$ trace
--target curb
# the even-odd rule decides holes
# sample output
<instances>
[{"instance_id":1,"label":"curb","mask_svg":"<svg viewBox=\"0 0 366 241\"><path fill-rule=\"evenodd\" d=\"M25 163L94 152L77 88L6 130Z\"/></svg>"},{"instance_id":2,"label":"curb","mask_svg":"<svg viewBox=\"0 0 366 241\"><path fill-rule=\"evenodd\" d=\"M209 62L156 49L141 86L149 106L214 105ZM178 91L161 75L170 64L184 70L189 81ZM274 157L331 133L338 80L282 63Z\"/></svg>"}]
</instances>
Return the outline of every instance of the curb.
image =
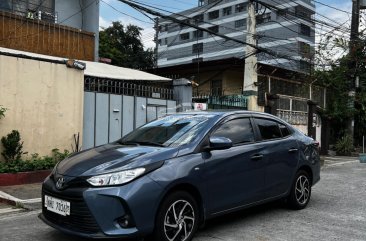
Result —
<instances>
[{"instance_id":1,"label":"curb","mask_svg":"<svg viewBox=\"0 0 366 241\"><path fill-rule=\"evenodd\" d=\"M14 197L2 191L0 191L0 202L5 203L12 206L19 207L29 210L33 210L35 209L34 206L39 206L39 205L42 201L42 199L40 198L28 199L25 200Z\"/></svg>"}]
</instances>

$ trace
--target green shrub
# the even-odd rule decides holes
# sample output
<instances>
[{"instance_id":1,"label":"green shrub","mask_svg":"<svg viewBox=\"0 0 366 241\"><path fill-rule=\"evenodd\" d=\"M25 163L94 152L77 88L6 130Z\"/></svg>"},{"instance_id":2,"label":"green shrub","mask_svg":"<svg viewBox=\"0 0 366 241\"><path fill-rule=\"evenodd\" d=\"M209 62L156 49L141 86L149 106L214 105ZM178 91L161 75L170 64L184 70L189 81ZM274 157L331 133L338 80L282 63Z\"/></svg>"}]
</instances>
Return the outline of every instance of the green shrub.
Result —
<instances>
[{"instance_id":1,"label":"green shrub","mask_svg":"<svg viewBox=\"0 0 366 241\"><path fill-rule=\"evenodd\" d=\"M1 119L5 117L5 112L8 110L0 105L0 119Z\"/></svg>"},{"instance_id":2,"label":"green shrub","mask_svg":"<svg viewBox=\"0 0 366 241\"><path fill-rule=\"evenodd\" d=\"M30 158L25 160L17 159L11 162L0 162L0 173L12 173L32 171L41 170L49 170L53 168L58 162L66 158L69 154L70 153L66 150L60 153L58 149L54 149L53 151L52 149L52 157L48 156L40 157L38 153L31 154Z\"/></svg>"},{"instance_id":3,"label":"green shrub","mask_svg":"<svg viewBox=\"0 0 366 241\"><path fill-rule=\"evenodd\" d=\"M342 155L346 156L351 155L351 154L354 149L353 142L353 137L347 134L342 137L342 138L338 140L335 146L335 149L337 153L337 155Z\"/></svg>"},{"instance_id":4,"label":"green shrub","mask_svg":"<svg viewBox=\"0 0 366 241\"><path fill-rule=\"evenodd\" d=\"M23 142L21 142L21 139L20 134L17 130L13 130L12 132L5 137L5 136L1 138L1 141L3 145L4 149L5 150L1 153L7 162L12 162L21 158L22 153L23 154L22 150L23 146Z\"/></svg>"}]
</instances>

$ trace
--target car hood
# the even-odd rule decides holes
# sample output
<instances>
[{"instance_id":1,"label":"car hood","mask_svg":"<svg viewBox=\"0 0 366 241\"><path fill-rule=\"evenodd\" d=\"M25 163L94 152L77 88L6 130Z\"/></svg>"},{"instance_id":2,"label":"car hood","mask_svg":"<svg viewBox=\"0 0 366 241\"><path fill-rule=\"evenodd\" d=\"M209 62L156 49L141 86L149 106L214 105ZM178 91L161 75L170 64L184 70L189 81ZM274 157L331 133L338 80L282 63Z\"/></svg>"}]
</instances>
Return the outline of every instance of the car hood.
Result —
<instances>
[{"instance_id":1,"label":"car hood","mask_svg":"<svg viewBox=\"0 0 366 241\"><path fill-rule=\"evenodd\" d=\"M114 144L109 144L83 151L73 155L63 160L57 165L56 170L57 174L74 177L81 176L89 176L96 175L145 166L175 157L178 153L178 148L177 148L142 146L138 146Z\"/></svg>"}]
</instances>

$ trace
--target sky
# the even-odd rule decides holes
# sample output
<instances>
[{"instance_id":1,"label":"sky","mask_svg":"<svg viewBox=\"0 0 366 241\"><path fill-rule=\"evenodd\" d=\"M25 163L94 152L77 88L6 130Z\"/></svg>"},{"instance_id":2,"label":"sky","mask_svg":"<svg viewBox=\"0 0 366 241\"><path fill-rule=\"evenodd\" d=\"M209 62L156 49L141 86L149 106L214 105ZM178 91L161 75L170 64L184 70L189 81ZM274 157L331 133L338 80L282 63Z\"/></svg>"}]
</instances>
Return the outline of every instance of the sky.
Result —
<instances>
[{"instance_id":1,"label":"sky","mask_svg":"<svg viewBox=\"0 0 366 241\"><path fill-rule=\"evenodd\" d=\"M107 27L111 24L112 21L120 21L124 24L133 24L142 28L142 40L146 48L155 46L153 40L155 32L153 28L153 22L149 18L123 3L116 0L100 0L101 7L100 11L100 28ZM352 8L352 0L315 0L316 4L316 11L320 14L316 16L317 19L331 24L337 26L345 24L341 26L345 28L350 28L350 20ZM137 0L139 3L148 4L155 7L167 10L166 15L170 12L177 12L198 6L198 0ZM321 40L321 33L327 31L327 29L321 29L319 25L316 43ZM345 13L335 9L323 5L325 4L350 13Z\"/></svg>"}]
</instances>

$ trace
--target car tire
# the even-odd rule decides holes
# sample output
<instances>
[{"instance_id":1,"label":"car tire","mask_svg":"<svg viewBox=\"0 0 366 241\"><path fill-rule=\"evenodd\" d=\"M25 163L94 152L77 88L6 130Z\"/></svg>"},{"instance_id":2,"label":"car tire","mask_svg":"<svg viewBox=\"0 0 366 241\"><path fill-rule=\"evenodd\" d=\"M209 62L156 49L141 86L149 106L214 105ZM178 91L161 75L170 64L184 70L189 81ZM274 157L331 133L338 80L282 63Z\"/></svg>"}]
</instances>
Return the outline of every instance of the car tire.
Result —
<instances>
[{"instance_id":1,"label":"car tire","mask_svg":"<svg viewBox=\"0 0 366 241\"><path fill-rule=\"evenodd\" d=\"M290 194L287 199L288 206L292 209L296 210L300 210L305 208L308 204L310 200L311 194L311 186L312 188L311 180L308 173L303 170L301 170L297 172L296 176L292 185Z\"/></svg>"},{"instance_id":2,"label":"car tire","mask_svg":"<svg viewBox=\"0 0 366 241\"><path fill-rule=\"evenodd\" d=\"M155 241L191 241L198 227L199 217L199 212L197 203L195 199L189 193L182 191L169 194L163 201L157 214L156 220L156 224L154 232L153 237Z\"/></svg>"}]
</instances>

